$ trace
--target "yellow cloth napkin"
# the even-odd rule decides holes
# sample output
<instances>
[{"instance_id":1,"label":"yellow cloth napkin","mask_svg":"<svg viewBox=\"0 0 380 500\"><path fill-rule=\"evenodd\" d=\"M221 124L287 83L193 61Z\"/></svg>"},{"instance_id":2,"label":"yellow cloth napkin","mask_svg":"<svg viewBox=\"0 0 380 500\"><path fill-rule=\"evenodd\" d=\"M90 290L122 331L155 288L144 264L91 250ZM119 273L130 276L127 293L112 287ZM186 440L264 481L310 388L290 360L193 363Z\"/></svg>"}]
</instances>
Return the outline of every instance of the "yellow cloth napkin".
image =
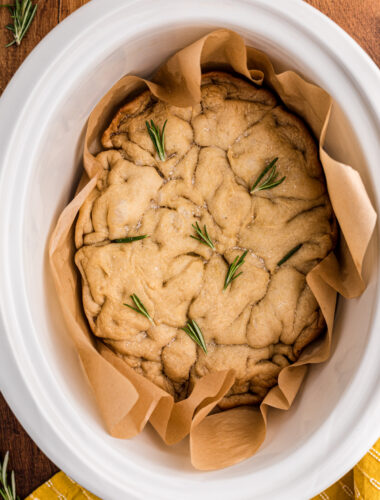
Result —
<instances>
[{"instance_id":1,"label":"yellow cloth napkin","mask_svg":"<svg viewBox=\"0 0 380 500\"><path fill-rule=\"evenodd\" d=\"M76 483L65 474L63 472L59 472L46 482L24 500L100 500L100 499L83 488Z\"/></svg>"},{"instance_id":2,"label":"yellow cloth napkin","mask_svg":"<svg viewBox=\"0 0 380 500\"><path fill-rule=\"evenodd\" d=\"M376 443L351 471L333 485L312 499L313 500L347 500L353 498L360 500L380 500L380 438Z\"/></svg>"},{"instance_id":3,"label":"yellow cloth napkin","mask_svg":"<svg viewBox=\"0 0 380 500\"><path fill-rule=\"evenodd\" d=\"M380 438L376 443L354 468L336 483L312 499L313 500L349 500L350 498L361 500L380 500ZM30 495L24 500L101 500L77 484L62 472L59 472Z\"/></svg>"}]
</instances>

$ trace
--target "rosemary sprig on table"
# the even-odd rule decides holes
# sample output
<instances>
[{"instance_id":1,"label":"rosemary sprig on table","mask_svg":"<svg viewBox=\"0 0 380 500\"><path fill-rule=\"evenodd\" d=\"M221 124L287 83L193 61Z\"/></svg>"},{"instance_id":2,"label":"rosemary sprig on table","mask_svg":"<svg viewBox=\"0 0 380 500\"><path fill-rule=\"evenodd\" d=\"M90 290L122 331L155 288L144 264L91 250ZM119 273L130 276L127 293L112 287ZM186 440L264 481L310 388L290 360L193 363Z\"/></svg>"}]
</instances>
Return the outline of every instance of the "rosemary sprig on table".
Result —
<instances>
[{"instance_id":1,"label":"rosemary sprig on table","mask_svg":"<svg viewBox=\"0 0 380 500\"><path fill-rule=\"evenodd\" d=\"M279 262L278 260L277 266L280 266L293 256L302 246L302 243L301 243L292 248Z\"/></svg>"},{"instance_id":2,"label":"rosemary sprig on table","mask_svg":"<svg viewBox=\"0 0 380 500\"><path fill-rule=\"evenodd\" d=\"M10 477L10 485L8 482L8 478L7 469L9 458L9 451L5 455L4 460L2 464L0 462L0 496L4 500L20 500L20 497L16 493L16 488L14 471L11 472Z\"/></svg>"},{"instance_id":3,"label":"rosemary sprig on table","mask_svg":"<svg viewBox=\"0 0 380 500\"><path fill-rule=\"evenodd\" d=\"M146 125L148 132L155 147L158 153L159 157L161 161L165 161L166 157L165 154L164 137L164 133L167 120L164 123L161 133L158 128L154 123L152 119L150 122L146 121Z\"/></svg>"},{"instance_id":4,"label":"rosemary sprig on table","mask_svg":"<svg viewBox=\"0 0 380 500\"><path fill-rule=\"evenodd\" d=\"M186 326L181 328L181 329L185 331L191 339L201 347L203 351L207 354L207 349L205 341L201 330L195 320L191 320L187 322Z\"/></svg>"},{"instance_id":5,"label":"rosemary sprig on table","mask_svg":"<svg viewBox=\"0 0 380 500\"><path fill-rule=\"evenodd\" d=\"M136 294L135 294L130 295L130 296L136 307L134 307L128 304L124 303L124 305L130 308L140 314L144 316L154 325L154 322L143 304Z\"/></svg>"},{"instance_id":6,"label":"rosemary sprig on table","mask_svg":"<svg viewBox=\"0 0 380 500\"><path fill-rule=\"evenodd\" d=\"M275 172L277 168L276 163L279 158L276 157L266 166L257 178L250 191L250 193L257 191L271 189L279 185L285 180L286 176L283 177L277 181L278 173ZM268 174L267 178L260 184L260 183L267 174Z\"/></svg>"},{"instance_id":7,"label":"rosemary sprig on table","mask_svg":"<svg viewBox=\"0 0 380 500\"><path fill-rule=\"evenodd\" d=\"M33 4L31 0L15 0L15 2L13 5L9 4L1 4L0 7L7 7L13 20L13 24L6 25L6 29L7 29L13 33L13 40L5 46L8 47L17 43L18 47L29 28L32 22L37 10L37 4Z\"/></svg>"},{"instance_id":8,"label":"rosemary sprig on table","mask_svg":"<svg viewBox=\"0 0 380 500\"><path fill-rule=\"evenodd\" d=\"M191 235L189 236L193 238L204 244L209 246L210 248L215 249L215 247L211 239L208 234L207 229L205 224L204 226L204 230L203 234L202 231L197 221L196 224L192 224L192 226L198 236Z\"/></svg>"},{"instance_id":9,"label":"rosemary sprig on table","mask_svg":"<svg viewBox=\"0 0 380 500\"><path fill-rule=\"evenodd\" d=\"M248 252L248 250L247 250L239 257L238 255L230 265L226 275L224 286L224 290L227 288L229 284L239 276L242 274L242 270L239 274L235 274L242 264L244 263L244 259Z\"/></svg>"},{"instance_id":10,"label":"rosemary sprig on table","mask_svg":"<svg viewBox=\"0 0 380 500\"><path fill-rule=\"evenodd\" d=\"M133 236L111 240L112 243L129 243L135 241L141 240L146 238L150 235L141 235L139 236Z\"/></svg>"}]
</instances>

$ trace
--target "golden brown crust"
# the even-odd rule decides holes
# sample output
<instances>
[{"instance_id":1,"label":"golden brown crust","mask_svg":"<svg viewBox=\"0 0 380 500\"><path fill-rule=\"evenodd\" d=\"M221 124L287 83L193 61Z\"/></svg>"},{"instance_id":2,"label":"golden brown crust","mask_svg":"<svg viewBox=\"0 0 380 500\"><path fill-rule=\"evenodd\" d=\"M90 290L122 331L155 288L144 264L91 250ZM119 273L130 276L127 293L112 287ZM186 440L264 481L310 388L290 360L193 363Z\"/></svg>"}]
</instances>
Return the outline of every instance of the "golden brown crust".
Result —
<instances>
[{"instance_id":1,"label":"golden brown crust","mask_svg":"<svg viewBox=\"0 0 380 500\"><path fill-rule=\"evenodd\" d=\"M249 82L221 72L210 72L202 76L201 103L193 108L180 108L158 101L147 90L120 109L103 135L102 144L107 150L97 156L104 169L96 188L81 208L76 228L76 262L82 276L84 309L93 332L138 372L180 400L187 396L198 379L210 372L230 368L235 370L237 380L218 406L223 409L260 402L276 383L280 370L296 361L304 348L327 328L322 313L306 282L306 274L331 251L336 241L336 226L314 140L302 120L282 108L269 90L256 87ZM279 178L286 177L285 181L272 190L249 192L258 175L275 156ZM144 124L151 118L160 129L166 121L165 139L166 161L160 161ZM201 328L208 348L207 356L181 329L189 318L195 319ZM248 249L241 274L225 291L224 281L229 264ZM155 324L124 305L133 293L137 294L154 320ZM215 251L190 237L196 222L206 228L215 246ZM149 238L126 244L110 243L114 239L149 234ZM301 242L301 248L282 266L276 265L288 251Z\"/></svg>"},{"instance_id":2,"label":"golden brown crust","mask_svg":"<svg viewBox=\"0 0 380 500\"><path fill-rule=\"evenodd\" d=\"M135 116L158 100L147 90L146 90L120 108L113 119L110 125L103 134L102 139L102 145L106 148L113 148L112 138L113 135L119 132L121 124L128 120L132 120ZM222 83L231 83L236 87L237 93L249 97L252 101L269 105L275 105L276 101L275 97L269 90L255 87L247 81L219 71L213 71L202 74L202 85L206 85L213 82Z\"/></svg>"},{"instance_id":3,"label":"golden brown crust","mask_svg":"<svg viewBox=\"0 0 380 500\"><path fill-rule=\"evenodd\" d=\"M131 118L147 107L154 98L148 89L135 98L127 103L119 109L112 121L110 125L103 134L102 139L102 144L104 148L111 148L113 147L111 139L112 135L118 131L120 124L124 121L126 117Z\"/></svg>"}]
</instances>

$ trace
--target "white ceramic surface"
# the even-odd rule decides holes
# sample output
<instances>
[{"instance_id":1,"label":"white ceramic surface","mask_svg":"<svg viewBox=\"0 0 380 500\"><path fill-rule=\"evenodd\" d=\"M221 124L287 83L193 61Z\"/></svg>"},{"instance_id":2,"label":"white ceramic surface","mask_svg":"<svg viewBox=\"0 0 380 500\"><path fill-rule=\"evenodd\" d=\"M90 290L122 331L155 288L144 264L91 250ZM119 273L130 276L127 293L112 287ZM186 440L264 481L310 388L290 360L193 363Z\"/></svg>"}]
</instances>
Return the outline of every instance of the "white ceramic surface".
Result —
<instances>
[{"instance_id":1,"label":"white ceramic surface","mask_svg":"<svg viewBox=\"0 0 380 500\"><path fill-rule=\"evenodd\" d=\"M116 440L105 432L62 321L46 263L46 241L58 214L70 199L80 171L84 125L92 107L117 79L127 72L146 76L169 55L215 27L228 27L242 34L251 45L264 49L276 62L277 69L295 69L330 92L336 101L329 131L328 149L337 159L350 163L361 173L374 204L377 208L380 182L379 165L380 78L377 68L358 46L339 28L315 10L298 0L111 0L94 0L71 16L49 34L26 60L0 99L0 294L1 304L0 387L13 410L31 436L52 460L78 482L105 499L250 499L307 499L343 475L380 435L380 337L378 303L378 233L373 239L366 260L367 291L358 300L339 300L332 357L327 363L312 368L300 395L289 412L271 412L270 432L260 452L249 460L225 470L206 473L194 471L189 464L187 441L171 448L165 447L150 428L131 441Z\"/></svg>"}]
</instances>

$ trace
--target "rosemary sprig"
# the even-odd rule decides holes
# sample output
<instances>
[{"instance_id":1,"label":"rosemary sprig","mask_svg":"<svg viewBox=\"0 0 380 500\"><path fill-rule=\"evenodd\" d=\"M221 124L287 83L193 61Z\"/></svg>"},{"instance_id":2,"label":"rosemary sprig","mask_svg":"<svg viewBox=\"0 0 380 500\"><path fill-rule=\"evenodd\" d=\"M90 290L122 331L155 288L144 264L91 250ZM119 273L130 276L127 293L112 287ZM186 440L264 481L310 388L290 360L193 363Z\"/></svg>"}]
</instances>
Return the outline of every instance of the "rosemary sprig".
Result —
<instances>
[{"instance_id":1,"label":"rosemary sprig","mask_svg":"<svg viewBox=\"0 0 380 500\"><path fill-rule=\"evenodd\" d=\"M186 326L181 328L183 330L188 334L191 339L201 347L203 351L207 354L207 349L205 341L202 332L199 327L195 320L191 320L187 322Z\"/></svg>"},{"instance_id":2,"label":"rosemary sprig","mask_svg":"<svg viewBox=\"0 0 380 500\"><path fill-rule=\"evenodd\" d=\"M192 224L192 226L198 236L191 235L189 236L193 238L204 244L209 246L210 248L215 249L215 247L211 239L208 234L207 229L205 224L204 226L204 230L203 234L202 231L197 221L196 224Z\"/></svg>"},{"instance_id":3,"label":"rosemary sprig","mask_svg":"<svg viewBox=\"0 0 380 500\"><path fill-rule=\"evenodd\" d=\"M302 246L302 243L301 243L292 248L279 262L278 260L277 266L280 266L293 256Z\"/></svg>"},{"instance_id":4,"label":"rosemary sprig","mask_svg":"<svg viewBox=\"0 0 380 500\"><path fill-rule=\"evenodd\" d=\"M239 274L235 274L240 267L244 262L244 259L248 252L248 250L247 250L240 256L241 257L237 256L236 257L232 263L231 263L227 272L224 284L224 291L228 286L229 284L239 276L242 274L242 270Z\"/></svg>"},{"instance_id":5,"label":"rosemary sprig","mask_svg":"<svg viewBox=\"0 0 380 500\"><path fill-rule=\"evenodd\" d=\"M10 477L10 484L8 484L7 469L9 458L9 451L5 455L4 460L2 464L0 462L0 496L4 500L20 500L20 497L16 493L16 487L14 471L11 472Z\"/></svg>"},{"instance_id":6,"label":"rosemary sprig","mask_svg":"<svg viewBox=\"0 0 380 500\"><path fill-rule=\"evenodd\" d=\"M159 157L161 161L165 161L166 157L165 154L164 137L164 133L167 121L167 119L164 123L161 133L158 128L154 123L152 119L150 122L146 121L146 125L148 132L155 147L158 153Z\"/></svg>"},{"instance_id":7,"label":"rosemary sprig","mask_svg":"<svg viewBox=\"0 0 380 500\"><path fill-rule=\"evenodd\" d=\"M150 235L142 235L138 236L133 236L122 238L111 240L112 243L129 243L135 241L141 240L146 238Z\"/></svg>"},{"instance_id":8,"label":"rosemary sprig","mask_svg":"<svg viewBox=\"0 0 380 500\"><path fill-rule=\"evenodd\" d=\"M279 157L276 157L265 167L256 180L251 189L250 193L257 191L271 189L279 185L285 180L286 176L283 177L277 181L278 173L275 172L277 168L276 163ZM267 178L263 182L261 185L258 184L262 181L266 174L268 174Z\"/></svg>"},{"instance_id":9,"label":"rosemary sprig","mask_svg":"<svg viewBox=\"0 0 380 500\"><path fill-rule=\"evenodd\" d=\"M130 308L140 314L141 314L147 318L153 325L155 324L152 318L151 317L143 304L136 294L135 294L130 295L130 296L136 307L124 303L124 305Z\"/></svg>"},{"instance_id":10,"label":"rosemary sprig","mask_svg":"<svg viewBox=\"0 0 380 500\"><path fill-rule=\"evenodd\" d=\"M6 29L7 29L13 33L13 40L5 46L8 47L17 43L18 47L29 28L32 22L37 10L37 4L33 4L31 0L15 0L15 2L13 5L9 4L4 4L0 5L2 7L7 7L13 20L13 24L6 25Z\"/></svg>"}]
</instances>

